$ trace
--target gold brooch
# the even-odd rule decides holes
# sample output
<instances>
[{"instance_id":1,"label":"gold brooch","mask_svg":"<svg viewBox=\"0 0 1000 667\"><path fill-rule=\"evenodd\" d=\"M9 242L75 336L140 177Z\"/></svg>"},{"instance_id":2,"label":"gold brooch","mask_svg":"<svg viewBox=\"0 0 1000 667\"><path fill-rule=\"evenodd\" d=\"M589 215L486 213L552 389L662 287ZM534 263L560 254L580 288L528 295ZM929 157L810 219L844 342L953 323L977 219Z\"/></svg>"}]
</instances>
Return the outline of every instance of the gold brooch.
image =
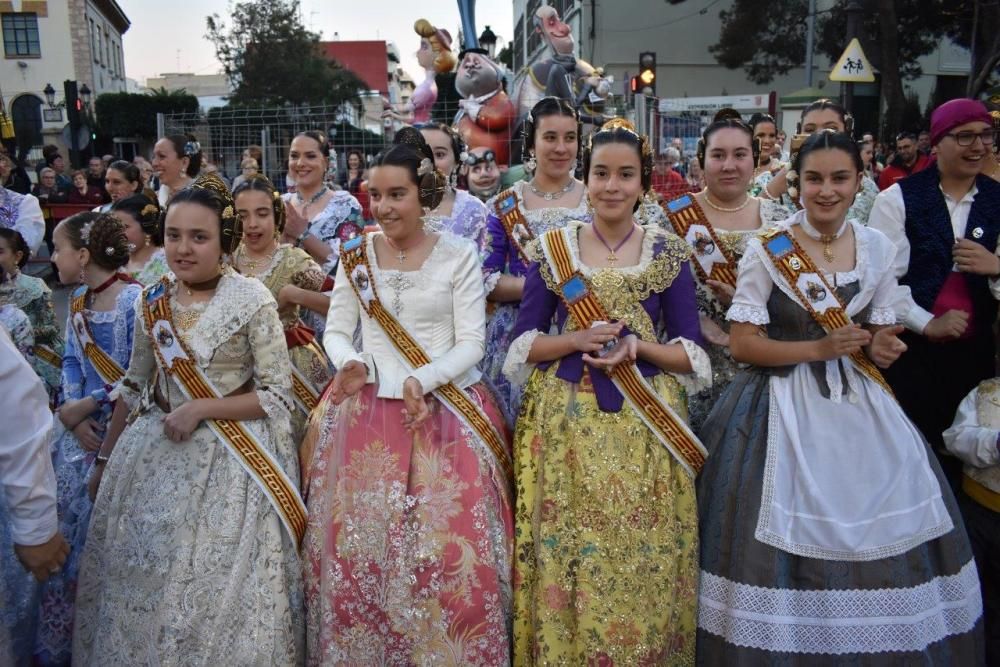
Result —
<instances>
[{"instance_id":1,"label":"gold brooch","mask_svg":"<svg viewBox=\"0 0 1000 667\"><path fill-rule=\"evenodd\" d=\"M229 205L222 211L222 218L226 219L227 218L232 218L234 214L233 206Z\"/></svg>"},{"instance_id":2,"label":"gold brooch","mask_svg":"<svg viewBox=\"0 0 1000 667\"><path fill-rule=\"evenodd\" d=\"M154 215L158 213L158 208L152 204L148 204L143 207L140 214L143 216Z\"/></svg>"}]
</instances>

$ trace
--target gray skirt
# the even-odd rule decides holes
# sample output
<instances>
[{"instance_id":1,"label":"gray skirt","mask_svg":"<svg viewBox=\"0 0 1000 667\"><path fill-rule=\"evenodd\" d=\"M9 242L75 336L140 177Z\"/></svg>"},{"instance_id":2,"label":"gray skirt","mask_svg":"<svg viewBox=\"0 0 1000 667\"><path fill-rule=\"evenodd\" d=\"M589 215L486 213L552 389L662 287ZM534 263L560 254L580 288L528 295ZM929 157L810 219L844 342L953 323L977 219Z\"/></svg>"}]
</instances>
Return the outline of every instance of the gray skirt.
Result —
<instances>
[{"instance_id":1,"label":"gray skirt","mask_svg":"<svg viewBox=\"0 0 1000 667\"><path fill-rule=\"evenodd\" d=\"M697 661L707 665L769 664L848 665L981 665L985 659L978 575L956 502L934 456L927 456L955 528L896 557L867 561L833 561L796 556L756 540L755 534L760 508L768 437L769 376L754 368L739 373L714 407L699 435L710 454L698 480L701 556ZM848 437L865 437L861 434L844 434Z\"/></svg>"}]
</instances>

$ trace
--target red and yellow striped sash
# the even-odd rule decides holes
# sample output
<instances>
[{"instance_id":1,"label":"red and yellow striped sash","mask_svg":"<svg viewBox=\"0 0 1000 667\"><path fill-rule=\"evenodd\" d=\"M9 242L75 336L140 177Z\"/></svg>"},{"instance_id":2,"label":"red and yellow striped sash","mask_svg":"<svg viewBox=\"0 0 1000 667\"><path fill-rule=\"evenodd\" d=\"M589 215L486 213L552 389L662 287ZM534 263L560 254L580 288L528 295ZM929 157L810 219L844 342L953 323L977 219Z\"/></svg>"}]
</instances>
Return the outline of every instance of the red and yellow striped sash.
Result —
<instances>
[{"instance_id":1,"label":"red and yellow striped sash","mask_svg":"<svg viewBox=\"0 0 1000 667\"><path fill-rule=\"evenodd\" d=\"M696 476L703 466L708 452L687 425L655 391L642 375L634 362L627 361L619 364L610 375L611 380L642 420L653 432L664 446L690 475ZM559 287L558 294L581 330L590 328L594 322L611 322L603 305L593 292L587 280L577 268L566 237L567 229L547 231L541 238L542 247Z\"/></svg>"},{"instance_id":2,"label":"red and yellow striped sash","mask_svg":"<svg viewBox=\"0 0 1000 667\"><path fill-rule=\"evenodd\" d=\"M845 306L810 257L801 247L792 235L786 230L776 229L764 235L762 239L762 245L771 262L785 280L802 305L818 324L827 332L854 324L847 315ZM849 357L856 367L885 390L890 396L894 396L893 391L877 367L863 350L858 350ZM814 303L828 303L831 299L836 304L819 311ZM804 278L810 285L808 294L803 289L801 283Z\"/></svg>"},{"instance_id":3,"label":"red and yellow striped sash","mask_svg":"<svg viewBox=\"0 0 1000 667\"><path fill-rule=\"evenodd\" d=\"M125 375L125 370L101 348L96 344L86 317L84 313L86 301L86 291L71 300L71 322L83 353L107 385L113 385L119 382Z\"/></svg>"},{"instance_id":4,"label":"red and yellow striped sash","mask_svg":"<svg viewBox=\"0 0 1000 667\"><path fill-rule=\"evenodd\" d=\"M210 419L205 422L224 445L256 482L267 497L297 545L301 543L306 527L306 508L296 488L274 458L265 450L255 436L240 420ZM144 318L158 362L164 372L175 379L189 400L219 398L220 394L200 371L191 352L174 330L167 288L169 278L164 278L161 282L147 288L143 295L143 308Z\"/></svg>"},{"instance_id":5,"label":"red and yellow striped sash","mask_svg":"<svg viewBox=\"0 0 1000 667\"><path fill-rule=\"evenodd\" d=\"M430 364L432 360L419 343L382 304L376 291L367 256L367 235L362 235L348 241L342 246L341 255L344 270L363 309L382 328L404 362L414 369ZM453 383L448 383L435 390L434 395L457 417L471 428L486 445L494 456L509 488L513 482L513 464L506 442L482 409L472 401L468 394Z\"/></svg>"},{"instance_id":6,"label":"red and yellow striped sash","mask_svg":"<svg viewBox=\"0 0 1000 667\"><path fill-rule=\"evenodd\" d=\"M677 235L686 241L694 253L692 264L702 283L709 279L716 280L735 287L736 283L738 262L734 256L724 248L719 237L695 198L689 194L685 194L664 204L663 208Z\"/></svg>"}]
</instances>

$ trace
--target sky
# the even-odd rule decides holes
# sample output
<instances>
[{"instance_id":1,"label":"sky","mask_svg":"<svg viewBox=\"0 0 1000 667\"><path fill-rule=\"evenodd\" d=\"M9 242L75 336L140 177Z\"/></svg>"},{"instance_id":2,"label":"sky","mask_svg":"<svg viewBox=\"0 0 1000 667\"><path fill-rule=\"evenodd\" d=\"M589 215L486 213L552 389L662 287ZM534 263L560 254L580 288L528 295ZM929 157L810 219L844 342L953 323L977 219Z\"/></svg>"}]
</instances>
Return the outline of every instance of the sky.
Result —
<instances>
[{"instance_id":1,"label":"sky","mask_svg":"<svg viewBox=\"0 0 1000 667\"><path fill-rule=\"evenodd\" d=\"M216 12L225 20L231 0L116 0L131 22L131 26L123 37L126 75L142 84L147 78L170 72L217 73L222 71L212 45L205 37L206 30L205 17ZM421 3L410 3L400 0L301 0L302 19L307 28L321 34L323 40L333 40L336 32L341 40L383 40L397 43L403 67L418 83L423 77L414 55L419 45L419 38L413 31L413 23L420 18L426 18L435 26L447 29L454 38L453 48L457 51L457 36L460 24L457 0L425 0ZM479 3L476 9L476 26L479 34L487 24L499 36L497 51L512 38L513 12L512 3L502 0L487 0Z\"/></svg>"}]
</instances>

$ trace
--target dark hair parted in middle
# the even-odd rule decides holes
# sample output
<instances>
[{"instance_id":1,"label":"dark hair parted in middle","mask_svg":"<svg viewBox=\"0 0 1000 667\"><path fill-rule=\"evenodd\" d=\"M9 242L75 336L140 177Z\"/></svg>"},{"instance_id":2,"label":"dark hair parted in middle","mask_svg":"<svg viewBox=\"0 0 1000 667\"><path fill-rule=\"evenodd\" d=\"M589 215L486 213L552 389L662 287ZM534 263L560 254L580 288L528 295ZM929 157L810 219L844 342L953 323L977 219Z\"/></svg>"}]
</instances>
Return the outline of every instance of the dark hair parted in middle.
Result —
<instances>
[{"instance_id":1,"label":"dark hair parted in middle","mask_svg":"<svg viewBox=\"0 0 1000 667\"><path fill-rule=\"evenodd\" d=\"M447 177L434 166L433 153L418 129L409 126L401 128L394 136L392 146L376 156L374 166L397 166L407 170L411 180L418 188L419 201L422 207L433 209L439 205L446 191Z\"/></svg>"},{"instance_id":2,"label":"dark hair parted in middle","mask_svg":"<svg viewBox=\"0 0 1000 667\"><path fill-rule=\"evenodd\" d=\"M864 172L864 166L862 158L856 143L849 134L826 129L812 134L807 138L794 158L792 169L801 177L801 167L804 163L807 156L811 153L818 150L839 150L848 154L851 158L857 171Z\"/></svg>"},{"instance_id":3,"label":"dark hair parted in middle","mask_svg":"<svg viewBox=\"0 0 1000 667\"><path fill-rule=\"evenodd\" d=\"M230 191L217 175L211 173L201 175L195 182L173 195L167 207L164 217L165 222L167 213L175 206L182 203L192 203L200 205L211 210L218 216L220 223L220 242L223 254L227 255L232 254L239 245L242 235L242 230Z\"/></svg>"},{"instance_id":4,"label":"dark hair parted in middle","mask_svg":"<svg viewBox=\"0 0 1000 667\"><path fill-rule=\"evenodd\" d=\"M140 169L137 166L130 162L123 160L116 160L109 165L108 170L114 170L122 174L122 175L128 183L133 184L133 192L137 193L141 192L143 188Z\"/></svg>"},{"instance_id":5,"label":"dark hair parted in middle","mask_svg":"<svg viewBox=\"0 0 1000 667\"><path fill-rule=\"evenodd\" d=\"M759 164L760 156L760 143L753 138L753 129L743 121L742 117L736 110L729 108L723 108L714 115L712 123L707 126L697 144L696 153L700 168L705 169L706 155L712 136L717 132L723 129L737 129L747 134L750 143L755 165Z\"/></svg>"},{"instance_id":6,"label":"dark hair parted in middle","mask_svg":"<svg viewBox=\"0 0 1000 667\"><path fill-rule=\"evenodd\" d=\"M278 233L283 232L285 224L285 207L279 191L275 187L268 177L258 173L244 180L232 193L234 201L241 193L249 191L261 192L267 194L272 203L272 208L274 217L275 227Z\"/></svg>"},{"instance_id":7,"label":"dark hair parted in middle","mask_svg":"<svg viewBox=\"0 0 1000 667\"><path fill-rule=\"evenodd\" d=\"M543 98L536 103L525 119L523 124L522 155L529 155L534 148L538 124L543 117L560 116L572 118L579 123L579 115L567 100L551 96Z\"/></svg>"},{"instance_id":8,"label":"dark hair parted in middle","mask_svg":"<svg viewBox=\"0 0 1000 667\"><path fill-rule=\"evenodd\" d=\"M162 247L163 243L162 223L161 216L162 211L156 199L151 199L144 194L133 194L114 203L111 208L112 213L120 211L128 214L138 222L144 233L150 237L150 242L157 247Z\"/></svg>"},{"instance_id":9,"label":"dark hair parted in middle","mask_svg":"<svg viewBox=\"0 0 1000 667\"><path fill-rule=\"evenodd\" d=\"M592 135L589 143L583 154L584 183L589 183L589 176L593 153L602 146L613 144L624 144L633 148L636 152L640 165L641 181L643 195L649 192L651 188L653 165L653 155L647 137L639 135L629 121L617 118L605 123L597 132ZM636 201L633 207L633 212L637 211L643 198L641 195Z\"/></svg>"}]
</instances>

